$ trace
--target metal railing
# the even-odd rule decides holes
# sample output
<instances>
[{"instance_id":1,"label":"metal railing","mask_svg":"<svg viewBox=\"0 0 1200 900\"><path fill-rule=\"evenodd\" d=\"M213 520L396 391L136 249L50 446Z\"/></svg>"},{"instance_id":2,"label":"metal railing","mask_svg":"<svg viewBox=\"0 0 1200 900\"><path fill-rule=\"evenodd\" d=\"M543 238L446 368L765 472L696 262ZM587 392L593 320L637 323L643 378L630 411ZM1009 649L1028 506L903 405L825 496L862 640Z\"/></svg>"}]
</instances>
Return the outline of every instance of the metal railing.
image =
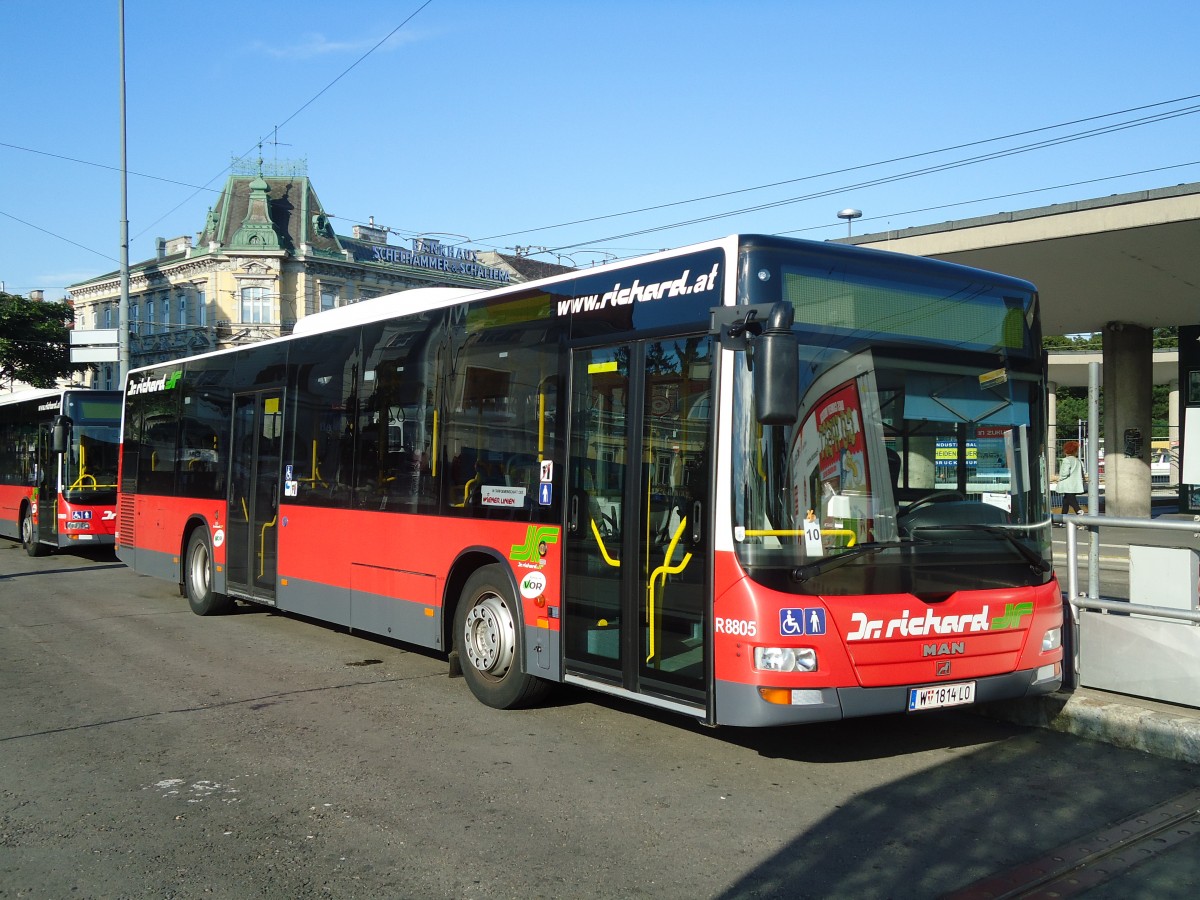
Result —
<instances>
[{"instance_id":1,"label":"metal railing","mask_svg":"<svg viewBox=\"0 0 1200 900\"><path fill-rule=\"evenodd\" d=\"M1106 526L1186 537L1178 543L1193 543L1200 538L1200 522L1158 520L1090 515L1054 516L1067 527L1067 600L1069 608L1064 637L1064 687L1089 686L1152 699L1200 707L1200 669L1195 664L1200 654L1200 608L1175 607L1147 604L1134 588L1133 556L1130 552L1130 599L1106 599L1100 596L1099 573L1099 530ZM1082 529L1090 534L1087 591L1080 591L1078 531ZM1163 546L1185 551L1193 548Z\"/></svg>"},{"instance_id":2,"label":"metal railing","mask_svg":"<svg viewBox=\"0 0 1200 900\"><path fill-rule=\"evenodd\" d=\"M1150 531L1186 533L1195 538L1200 538L1200 523L1183 521L1166 521L1150 519L1089 515L1061 515L1061 520L1067 527L1066 541L1067 549L1067 593L1072 607L1127 612L1134 606L1139 614L1176 619L1200 623L1200 612L1153 606L1123 601L1105 601L1099 595L1099 528L1103 526L1119 527ZM1091 541L1088 557L1088 582L1086 594L1080 592L1078 568L1078 532L1081 528L1090 533Z\"/></svg>"}]
</instances>

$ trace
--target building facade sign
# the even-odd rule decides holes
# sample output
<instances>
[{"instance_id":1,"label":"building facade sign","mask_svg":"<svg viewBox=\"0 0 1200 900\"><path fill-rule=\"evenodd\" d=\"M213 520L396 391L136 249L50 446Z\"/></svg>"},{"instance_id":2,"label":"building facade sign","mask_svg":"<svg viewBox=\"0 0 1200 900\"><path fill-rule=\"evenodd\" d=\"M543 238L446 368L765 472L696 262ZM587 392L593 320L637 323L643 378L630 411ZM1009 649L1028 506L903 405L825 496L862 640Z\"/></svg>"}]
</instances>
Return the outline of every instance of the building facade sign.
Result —
<instances>
[{"instance_id":1,"label":"building facade sign","mask_svg":"<svg viewBox=\"0 0 1200 900\"><path fill-rule=\"evenodd\" d=\"M352 244L353 255L356 261L413 266L430 270L485 279L503 284L509 282L510 273L502 269L484 265L479 261L476 251L448 245L422 238L413 238L410 248L395 246L371 244Z\"/></svg>"}]
</instances>

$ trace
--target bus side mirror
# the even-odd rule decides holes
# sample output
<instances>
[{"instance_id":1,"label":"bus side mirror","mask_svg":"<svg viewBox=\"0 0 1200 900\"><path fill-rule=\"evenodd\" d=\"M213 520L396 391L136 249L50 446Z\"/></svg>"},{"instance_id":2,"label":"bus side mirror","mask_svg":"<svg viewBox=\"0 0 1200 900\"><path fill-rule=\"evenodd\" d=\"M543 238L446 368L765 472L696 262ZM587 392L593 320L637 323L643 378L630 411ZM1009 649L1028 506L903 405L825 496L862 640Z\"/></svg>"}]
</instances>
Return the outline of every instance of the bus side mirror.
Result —
<instances>
[{"instance_id":1,"label":"bus side mirror","mask_svg":"<svg viewBox=\"0 0 1200 900\"><path fill-rule=\"evenodd\" d=\"M51 448L53 452L61 454L68 451L70 444L70 435L73 424L72 420L66 416L60 415L55 417L52 424L51 439Z\"/></svg>"},{"instance_id":2,"label":"bus side mirror","mask_svg":"<svg viewBox=\"0 0 1200 900\"><path fill-rule=\"evenodd\" d=\"M799 368L798 358L799 342L792 329L793 308L786 302L745 306L716 307L711 310L711 333L718 335L721 346L725 349L746 353L747 366L751 372L757 420L764 425L794 425L797 416Z\"/></svg>"},{"instance_id":3,"label":"bus side mirror","mask_svg":"<svg viewBox=\"0 0 1200 900\"><path fill-rule=\"evenodd\" d=\"M764 425L790 425L796 422L798 399L798 339L791 329L793 313L790 304L776 303L761 334L751 341L750 347L754 394L758 421Z\"/></svg>"}]
</instances>

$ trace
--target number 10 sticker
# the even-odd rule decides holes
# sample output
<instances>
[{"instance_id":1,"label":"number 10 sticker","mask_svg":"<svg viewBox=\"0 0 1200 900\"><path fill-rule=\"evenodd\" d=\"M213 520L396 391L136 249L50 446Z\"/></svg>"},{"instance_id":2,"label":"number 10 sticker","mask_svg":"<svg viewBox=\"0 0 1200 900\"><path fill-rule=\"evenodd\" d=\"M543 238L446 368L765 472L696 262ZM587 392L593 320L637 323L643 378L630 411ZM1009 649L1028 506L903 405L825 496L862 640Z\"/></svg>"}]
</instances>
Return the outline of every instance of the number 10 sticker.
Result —
<instances>
[{"instance_id":1,"label":"number 10 sticker","mask_svg":"<svg viewBox=\"0 0 1200 900\"><path fill-rule=\"evenodd\" d=\"M818 557L823 556L823 549L820 525L815 516L813 511L810 509L804 523L804 540L806 555L810 557Z\"/></svg>"}]
</instances>

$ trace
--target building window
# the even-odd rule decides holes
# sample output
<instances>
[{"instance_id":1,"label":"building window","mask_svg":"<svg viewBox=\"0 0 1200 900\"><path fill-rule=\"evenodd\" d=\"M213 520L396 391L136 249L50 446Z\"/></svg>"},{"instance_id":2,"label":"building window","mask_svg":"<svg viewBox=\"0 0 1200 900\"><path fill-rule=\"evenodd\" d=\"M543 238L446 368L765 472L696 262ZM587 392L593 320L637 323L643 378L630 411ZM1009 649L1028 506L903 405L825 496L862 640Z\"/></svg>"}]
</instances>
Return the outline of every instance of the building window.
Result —
<instances>
[{"instance_id":1,"label":"building window","mask_svg":"<svg viewBox=\"0 0 1200 900\"><path fill-rule=\"evenodd\" d=\"M135 302L130 302L128 315L131 333L138 333L138 326L140 319L140 306Z\"/></svg>"},{"instance_id":2,"label":"building window","mask_svg":"<svg viewBox=\"0 0 1200 900\"><path fill-rule=\"evenodd\" d=\"M197 289L196 302L197 306L196 317L197 324L204 327L207 323L206 293L204 289Z\"/></svg>"},{"instance_id":3,"label":"building window","mask_svg":"<svg viewBox=\"0 0 1200 900\"><path fill-rule=\"evenodd\" d=\"M273 321L269 292L266 287L243 287L241 291L241 323L269 323Z\"/></svg>"},{"instance_id":4,"label":"building window","mask_svg":"<svg viewBox=\"0 0 1200 900\"><path fill-rule=\"evenodd\" d=\"M111 305L106 305L103 311L103 328L113 328L112 321L112 317L113 309Z\"/></svg>"},{"instance_id":5,"label":"building window","mask_svg":"<svg viewBox=\"0 0 1200 900\"><path fill-rule=\"evenodd\" d=\"M170 298L169 294L164 294L161 299L161 308L162 316L163 332L169 332L170 318Z\"/></svg>"},{"instance_id":6,"label":"building window","mask_svg":"<svg viewBox=\"0 0 1200 900\"><path fill-rule=\"evenodd\" d=\"M339 292L337 287L329 287L323 286L320 291L320 298L321 302L320 309L323 311L335 308L339 305Z\"/></svg>"},{"instance_id":7,"label":"building window","mask_svg":"<svg viewBox=\"0 0 1200 900\"><path fill-rule=\"evenodd\" d=\"M182 326L187 324L187 292L181 292L179 296L178 321L178 324Z\"/></svg>"},{"instance_id":8,"label":"building window","mask_svg":"<svg viewBox=\"0 0 1200 900\"><path fill-rule=\"evenodd\" d=\"M143 333L147 335L153 334L154 330L155 312L155 302L153 298L146 299L146 309L145 324Z\"/></svg>"}]
</instances>

